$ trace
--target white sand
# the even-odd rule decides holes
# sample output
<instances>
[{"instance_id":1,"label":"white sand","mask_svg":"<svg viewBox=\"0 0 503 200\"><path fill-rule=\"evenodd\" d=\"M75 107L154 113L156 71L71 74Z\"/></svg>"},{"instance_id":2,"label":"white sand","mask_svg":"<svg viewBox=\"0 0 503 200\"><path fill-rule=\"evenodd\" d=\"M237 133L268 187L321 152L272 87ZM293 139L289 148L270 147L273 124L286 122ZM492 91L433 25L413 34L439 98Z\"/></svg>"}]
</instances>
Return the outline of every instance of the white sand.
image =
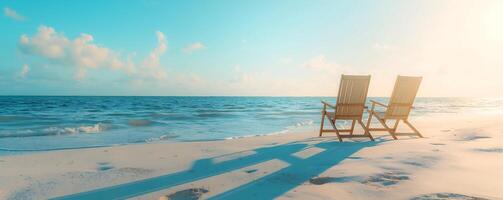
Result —
<instances>
[{"instance_id":1,"label":"white sand","mask_svg":"<svg viewBox=\"0 0 503 200\"><path fill-rule=\"evenodd\" d=\"M470 116L451 115L411 119L426 138L404 137L394 141L384 132L373 133L378 142L362 140L339 143L334 136L317 137L317 130L300 134L287 134L219 141L142 144L102 148L67 150L0 157L0 199L36 199L56 197L93 190L87 195L106 195L144 199L161 199L168 194L173 199L184 197L218 198L265 199L275 198L284 199L409 199L431 193L451 193L493 199L503 198L503 114L479 114ZM98 188L104 188L97 193ZM107 187L121 185L114 188Z\"/></svg>"}]
</instances>

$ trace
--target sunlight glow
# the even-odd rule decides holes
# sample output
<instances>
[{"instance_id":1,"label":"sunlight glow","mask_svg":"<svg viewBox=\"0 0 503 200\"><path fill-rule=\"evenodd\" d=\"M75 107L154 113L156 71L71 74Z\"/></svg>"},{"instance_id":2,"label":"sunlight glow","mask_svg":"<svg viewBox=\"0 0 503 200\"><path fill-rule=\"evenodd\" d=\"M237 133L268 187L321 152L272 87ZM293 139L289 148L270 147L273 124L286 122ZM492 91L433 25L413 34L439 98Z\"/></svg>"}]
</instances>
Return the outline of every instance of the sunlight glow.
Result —
<instances>
[{"instance_id":1,"label":"sunlight glow","mask_svg":"<svg viewBox=\"0 0 503 200\"><path fill-rule=\"evenodd\" d=\"M503 43L503 1L492 1L489 5L488 3L487 10L483 13L482 14L482 23L484 31L488 39L495 42L499 43Z\"/></svg>"}]
</instances>

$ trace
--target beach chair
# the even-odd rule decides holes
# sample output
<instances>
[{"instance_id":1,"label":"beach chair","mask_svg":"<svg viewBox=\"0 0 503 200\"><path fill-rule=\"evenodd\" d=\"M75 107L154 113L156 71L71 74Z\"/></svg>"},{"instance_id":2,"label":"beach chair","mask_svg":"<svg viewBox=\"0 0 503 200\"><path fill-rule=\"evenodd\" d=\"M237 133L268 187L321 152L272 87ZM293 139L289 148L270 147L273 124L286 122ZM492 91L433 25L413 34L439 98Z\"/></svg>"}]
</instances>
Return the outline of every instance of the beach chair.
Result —
<instances>
[{"instance_id":1,"label":"beach chair","mask_svg":"<svg viewBox=\"0 0 503 200\"><path fill-rule=\"evenodd\" d=\"M322 100L323 107L319 137L321 137L324 132L335 132L340 142L342 142L342 138L368 137L372 140L374 140L362 121L363 111L364 113L366 99L370 80L370 75L363 76L349 75L342 75L341 77L336 104L332 105ZM336 126L336 120L351 120L352 124L350 129L338 129ZM353 133L356 121L362 126L365 131L365 133L361 135L354 135ZM324 125L325 117L330 122L332 129L324 129ZM349 134L340 134L344 132L349 132ZM328 109L333 109L333 112L328 111Z\"/></svg>"},{"instance_id":2,"label":"beach chair","mask_svg":"<svg viewBox=\"0 0 503 200\"><path fill-rule=\"evenodd\" d=\"M392 94L390 99L388 105L372 100L371 101L372 105L370 110L368 110L369 114L369 117L366 125L369 131L386 131L396 140L398 136L416 136L423 137L415 127L408 121L409 113L413 107L413 103L415 98L422 79L422 77L418 77L398 76L396 80ZM412 129L413 133L397 133L396 130L400 121L401 120L408 126ZM384 128L370 128L372 117L376 118ZM385 123L389 120L395 120L394 126L391 128ZM384 108L384 111L377 111L375 106L380 106Z\"/></svg>"}]
</instances>

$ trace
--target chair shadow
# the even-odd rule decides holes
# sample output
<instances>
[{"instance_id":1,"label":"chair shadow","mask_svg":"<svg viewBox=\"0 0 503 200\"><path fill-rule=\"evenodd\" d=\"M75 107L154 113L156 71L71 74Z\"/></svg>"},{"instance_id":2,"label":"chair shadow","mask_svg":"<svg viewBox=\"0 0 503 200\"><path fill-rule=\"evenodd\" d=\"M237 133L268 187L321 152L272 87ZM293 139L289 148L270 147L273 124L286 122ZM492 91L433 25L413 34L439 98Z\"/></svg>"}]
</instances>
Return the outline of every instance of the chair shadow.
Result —
<instances>
[{"instance_id":1,"label":"chair shadow","mask_svg":"<svg viewBox=\"0 0 503 200\"><path fill-rule=\"evenodd\" d=\"M296 187L317 176L328 169L336 165L345 159L363 148L373 146L377 144L377 142L339 142L331 141L329 142L322 142L315 145L314 146L325 150L324 151L305 159L301 159L297 158L293 159L290 155L285 155L279 159L287 162L289 166L259 179L243 185L215 196L209 199L273 199L278 197ZM337 180L338 183L343 180Z\"/></svg>"},{"instance_id":2,"label":"chair shadow","mask_svg":"<svg viewBox=\"0 0 503 200\"><path fill-rule=\"evenodd\" d=\"M313 146L323 149L323 151L304 159L294 156L293 154L312 146L301 141L297 141L291 143L254 149L255 154L248 155L231 160L215 163L214 160L221 156L197 160L193 164L189 169L182 171L151 178L88 191L54 198L52 199L121 199L130 198L165 189L175 186L203 179L264 162L277 159L289 164L284 168L253 181L212 197L211 199L244 199L249 198L258 199L273 199L300 185L340 162L363 148L377 145L380 142L349 142L323 141Z\"/></svg>"}]
</instances>

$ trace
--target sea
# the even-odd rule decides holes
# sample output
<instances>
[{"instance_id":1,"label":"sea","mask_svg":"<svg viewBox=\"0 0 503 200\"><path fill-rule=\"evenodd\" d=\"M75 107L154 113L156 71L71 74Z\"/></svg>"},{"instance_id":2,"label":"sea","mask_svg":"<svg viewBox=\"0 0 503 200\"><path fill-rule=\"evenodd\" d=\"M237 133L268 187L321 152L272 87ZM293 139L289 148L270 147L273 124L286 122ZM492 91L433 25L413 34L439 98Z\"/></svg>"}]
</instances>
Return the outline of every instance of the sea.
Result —
<instances>
[{"instance_id":1,"label":"sea","mask_svg":"<svg viewBox=\"0 0 503 200\"><path fill-rule=\"evenodd\" d=\"M67 149L72 149L158 142L177 142L233 139L237 138L311 131L316 135L321 118L322 100L335 103L336 97L200 97L164 96L160 97L144 96L0 96L0 155ZM474 112L487 112L503 110L503 98L432 98L418 97L415 102L411 120L431 115L460 114ZM387 103L387 98L376 97L372 99ZM348 125L341 121L342 126Z\"/></svg>"}]
</instances>

